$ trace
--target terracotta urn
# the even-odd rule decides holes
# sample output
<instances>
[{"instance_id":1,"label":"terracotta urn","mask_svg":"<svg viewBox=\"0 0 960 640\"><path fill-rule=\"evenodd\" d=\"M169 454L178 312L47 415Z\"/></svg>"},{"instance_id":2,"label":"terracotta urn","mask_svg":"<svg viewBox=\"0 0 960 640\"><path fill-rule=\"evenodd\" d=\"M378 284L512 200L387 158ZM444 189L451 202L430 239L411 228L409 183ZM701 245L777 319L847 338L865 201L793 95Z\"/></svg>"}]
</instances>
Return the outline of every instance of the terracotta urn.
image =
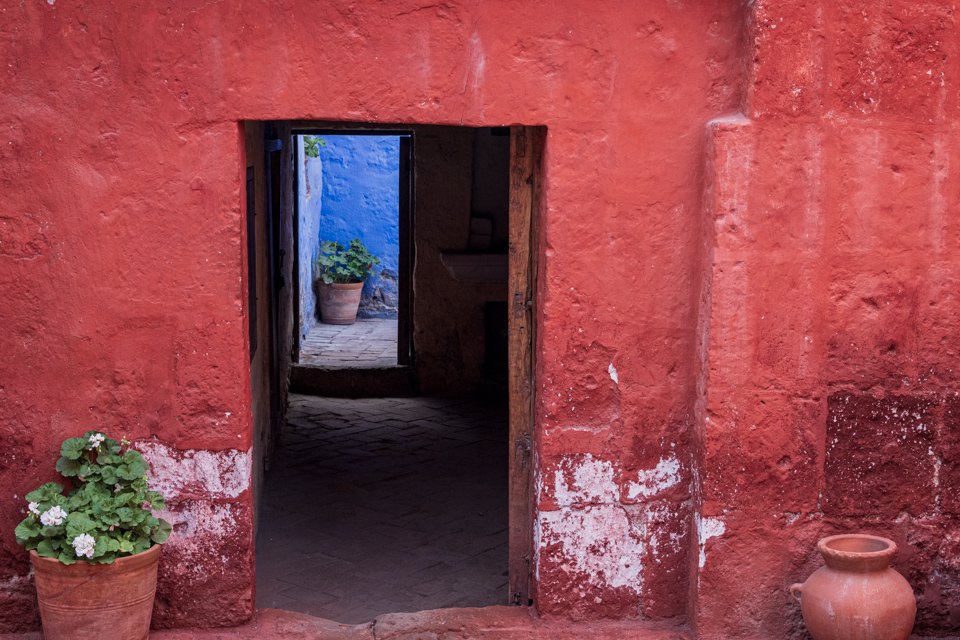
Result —
<instances>
[{"instance_id":1,"label":"terracotta urn","mask_svg":"<svg viewBox=\"0 0 960 640\"><path fill-rule=\"evenodd\" d=\"M889 566L898 546L889 539L863 534L847 534L823 538L817 545L827 565L817 570L802 584L793 584L789 591L801 604L802 615L808 631L815 640L906 640L912 631L917 609L914 593L906 579Z\"/></svg>"},{"instance_id":2,"label":"terracotta urn","mask_svg":"<svg viewBox=\"0 0 960 640\"><path fill-rule=\"evenodd\" d=\"M161 545L155 545L146 551L135 555L119 558L110 564L92 564L82 561L67 566L56 559L38 556L34 550L29 553L35 573L35 581L44 636L45 640L144 640L148 638L156 587L158 562L161 552Z\"/></svg>"},{"instance_id":3,"label":"terracotta urn","mask_svg":"<svg viewBox=\"0 0 960 640\"><path fill-rule=\"evenodd\" d=\"M322 323L338 325L349 325L355 322L364 282L361 280L347 284L334 283L328 284L319 279L317 285L319 302Z\"/></svg>"}]
</instances>

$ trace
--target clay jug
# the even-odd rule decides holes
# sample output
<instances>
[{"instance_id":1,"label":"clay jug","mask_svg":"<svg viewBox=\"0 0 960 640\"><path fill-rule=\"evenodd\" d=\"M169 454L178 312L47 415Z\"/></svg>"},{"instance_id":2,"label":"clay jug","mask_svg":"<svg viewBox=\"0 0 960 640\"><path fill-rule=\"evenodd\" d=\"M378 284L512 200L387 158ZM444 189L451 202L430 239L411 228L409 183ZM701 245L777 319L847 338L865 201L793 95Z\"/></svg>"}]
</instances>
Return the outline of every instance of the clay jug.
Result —
<instances>
[{"instance_id":1,"label":"clay jug","mask_svg":"<svg viewBox=\"0 0 960 640\"><path fill-rule=\"evenodd\" d=\"M327 324L342 325L349 325L355 322L364 282L358 281L347 284L334 283L328 284L320 280L317 284L322 322Z\"/></svg>"},{"instance_id":2,"label":"clay jug","mask_svg":"<svg viewBox=\"0 0 960 640\"><path fill-rule=\"evenodd\" d=\"M44 640L144 640L148 638L156 586L158 561L161 551L161 545L154 545L145 552L117 559L113 563L92 565L82 561L67 566L56 559L38 556L34 550L29 553L33 567L43 630Z\"/></svg>"},{"instance_id":3,"label":"clay jug","mask_svg":"<svg viewBox=\"0 0 960 640\"><path fill-rule=\"evenodd\" d=\"M828 537L820 540L818 547L827 564L811 575L805 583L792 585L789 592L800 602L803 618L809 632L815 640L906 640L912 631L917 608L914 593L906 579L889 566L898 546L894 542L884 538L862 534L848 534Z\"/></svg>"}]
</instances>

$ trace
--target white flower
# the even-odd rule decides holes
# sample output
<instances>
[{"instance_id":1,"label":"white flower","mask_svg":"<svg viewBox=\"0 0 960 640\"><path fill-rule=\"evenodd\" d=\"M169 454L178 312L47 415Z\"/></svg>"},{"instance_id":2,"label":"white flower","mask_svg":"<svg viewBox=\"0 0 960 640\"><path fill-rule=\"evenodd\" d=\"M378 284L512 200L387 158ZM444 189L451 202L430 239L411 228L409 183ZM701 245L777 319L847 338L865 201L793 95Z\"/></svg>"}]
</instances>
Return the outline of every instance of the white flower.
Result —
<instances>
[{"instance_id":1,"label":"white flower","mask_svg":"<svg viewBox=\"0 0 960 640\"><path fill-rule=\"evenodd\" d=\"M89 437L90 448L95 448L99 447L101 443L105 440L105 435L101 433L95 433Z\"/></svg>"},{"instance_id":2,"label":"white flower","mask_svg":"<svg viewBox=\"0 0 960 640\"><path fill-rule=\"evenodd\" d=\"M88 534L84 533L79 535L73 540L72 544L75 550L77 557L84 557L91 558L94 552L95 538Z\"/></svg>"},{"instance_id":3,"label":"white flower","mask_svg":"<svg viewBox=\"0 0 960 640\"><path fill-rule=\"evenodd\" d=\"M40 515L40 520L43 525L48 526L53 526L60 525L67 516L67 512L57 505Z\"/></svg>"},{"instance_id":4,"label":"white flower","mask_svg":"<svg viewBox=\"0 0 960 640\"><path fill-rule=\"evenodd\" d=\"M122 484L116 483L114 489L114 491L115 493L121 491L123 488Z\"/></svg>"},{"instance_id":5,"label":"white flower","mask_svg":"<svg viewBox=\"0 0 960 640\"><path fill-rule=\"evenodd\" d=\"M40 503L34 502L30 502L28 505L28 511L33 514L36 515L40 515L39 508L38 510L39 504Z\"/></svg>"}]
</instances>

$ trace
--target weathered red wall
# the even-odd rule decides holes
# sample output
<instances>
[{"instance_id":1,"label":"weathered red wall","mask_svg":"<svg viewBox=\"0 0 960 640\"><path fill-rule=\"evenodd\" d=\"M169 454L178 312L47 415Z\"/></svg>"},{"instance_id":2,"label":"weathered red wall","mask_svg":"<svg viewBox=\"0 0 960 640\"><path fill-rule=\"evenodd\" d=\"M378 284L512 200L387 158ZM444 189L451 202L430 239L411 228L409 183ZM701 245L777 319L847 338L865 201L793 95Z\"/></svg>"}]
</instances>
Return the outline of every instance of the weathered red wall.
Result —
<instances>
[{"instance_id":1,"label":"weathered red wall","mask_svg":"<svg viewBox=\"0 0 960 640\"><path fill-rule=\"evenodd\" d=\"M755 10L749 117L712 125L706 213L710 228L700 324L705 333L700 421L702 497L696 624L702 638L806 638L797 606L785 591L792 582L804 580L821 562L814 548L818 537L860 529L893 538L901 548L896 566L913 584L919 602L918 633L946 634L960 626L960 565L956 560L958 537L957 401L960 252L960 172L960 74L955 2L855 2L759 0Z\"/></svg>"},{"instance_id":2,"label":"weathered red wall","mask_svg":"<svg viewBox=\"0 0 960 640\"><path fill-rule=\"evenodd\" d=\"M491 0L429 4L407 0L379 2L103 3L29 0L0 10L0 328L0 629L10 630L37 625L26 557L12 539L26 491L49 477L60 440L95 427L147 440L160 483L172 494L177 525L162 578L158 625L236 623L249 615L252 585L251 408L245 322L242 120L312 119L465 125L547 125L544 171L538 372L537 607L542 614L582 618L689 617L703 637L786 637L802 631L784 588L814 568L814 539L840 528L866 526L902 544L901 565L920 593L923 629L945 630L960 610L960 568L951 560L958 471L949 458L959 448L954 385L960 369L952 328L958 309L958 151L957 34L953 5L947 2L668 0L644 2Z\"/></svg>"}]
</instances>

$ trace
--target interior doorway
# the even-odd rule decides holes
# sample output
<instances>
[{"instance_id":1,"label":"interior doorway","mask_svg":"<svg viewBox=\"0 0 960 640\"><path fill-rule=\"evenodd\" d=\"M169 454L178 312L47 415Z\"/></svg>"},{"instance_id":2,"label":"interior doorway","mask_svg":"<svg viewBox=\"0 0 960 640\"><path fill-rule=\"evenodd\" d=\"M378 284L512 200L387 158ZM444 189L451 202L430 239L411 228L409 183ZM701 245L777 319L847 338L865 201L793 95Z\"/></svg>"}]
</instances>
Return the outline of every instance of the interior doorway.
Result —
<instances>
[{"instance_id":1,"label":"interior doorway","mask_svg":"<svg viewBox=\"0 0 960 640\"><path fill-rule=\"evenodd\" d=\"M294 129L296 152L296 278L299 301L295 347L299 364L328 368L380 368L409 365L411 358L410 321L412 244L412 175L413 131L333 128ZM364 279L354 322L323 318L325 284L322 277L325 270L339 282L344 281L347 264L323 265L324 261L352 260L357 251L369 258L369 269L351 276ZM350 243L359 243L356 251Z\"/></svg>"},{"instance_id":2,"label":"interior doorway","mask_svg":"<svg viewBox=\"0 0 960 640\"><path fill-rule=\"evenodd\" d=\"M262 525L257 533L258 606L287 608L344 622L363 622L380 613L458 606L529 605L533 519L531 492L538 217L542 129L522 127L469 129L461 127L412 126L402 130L355 124L285 123L291 154L289 225L295 240L300 229L300 160L295 153L304 136L335 136L347 131L384 131L408 141L408 171L398 170L398 193L406 193L410 207L406 220L407 272L398 264L398 291L406 289L406 311L406 363L400 363L401 337L396 365L353 367L358 376L346 375L342 366L335 378L314 378L314 386L288 396L284 430L255 501ZM301 319L296 320L290 341L297 358L290 377L291 392L303 390L304 370L334 369L303 363ZM292 265L293 291L302 289L306 275L302 263ZM407 383L399 394L385 376L401 370ZM401 249L405 241L402 227L397 235Z\"/></svg>"}]
</instances>

